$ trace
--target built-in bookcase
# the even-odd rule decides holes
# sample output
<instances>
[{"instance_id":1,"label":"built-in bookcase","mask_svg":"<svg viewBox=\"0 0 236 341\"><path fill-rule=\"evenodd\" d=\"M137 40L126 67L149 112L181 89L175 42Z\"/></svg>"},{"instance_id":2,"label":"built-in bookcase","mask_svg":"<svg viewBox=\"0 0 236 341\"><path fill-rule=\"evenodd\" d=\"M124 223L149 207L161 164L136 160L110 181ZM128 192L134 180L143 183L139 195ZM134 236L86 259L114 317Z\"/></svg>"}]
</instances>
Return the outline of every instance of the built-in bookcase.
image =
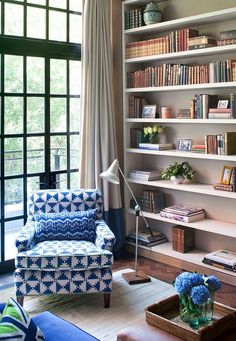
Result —
<instances>
[{"instance_id":1,"label":"built-in bookcase","mask_svg":"<svg viewBox=\"0 0 236 341\"><path fill-rule=\"evenodd\" d=\"M236 45L220 46L188 51L170 53L127 59L125 52L126 44L159 37L181 28L191 28L199 30L200 35L211 35L218 39L220 31L235 29L236 25L236 7L216 10L212 1L212 11L205 13L178 18L151 25L124 30L124 14L127 10L145 5L149 1L127 0L122 2L123 14L123 105L124 149L124 173L128 179L131 170L149 168L163 168L174 162L188 161L197 172L193 182L180 185L175 185L166 180L150 181L128 180L138 198L142 190L148 188L160 190L164 196L165 206L176 204L185 204L203 207L206 211L206 220L190 223L178 223L195 229L196 243L196 249L186 254L182 254L172 250L171 241L171 226L175 225L174 221L162 217L158 214L144 212L145 217L149 220L150 226L154 229L162 231L169 239L169 243L162 244L151 248L139 247L139 254L149 258L192 271L196 270L208 274L216 274L221 280L236 286L236 273L201 263L204 255L218 249L226 249L236 252L236 193L214 190L212 185L220 180L224 165L236 166L236 155L223 155L201 154L173 150L159 151L130 148L130 128L142 128L154 124L161 124L166 127L166 133L168 142L176 144L176 138L193 138L195 142L204 140L205 135L214 134L230 131L236 131L236 119L220 119L216 120L202 119L160 119L129 118L128 113L129 95L141 96L145 98L149 104L155 104L159 107L170 106L176 111L180 108L188 108L191 99L197 94L216 94L221 99L229 98L230 93L236 93L236 82L230 82L139 88L127 88L127 71L135 71L150 66L156 66L166 63L206 64L220 60L235 59ZM133 211L129 209L130 195L125 189L126 225L126 235L134 229L135 220ZM133 245L127 242L127 249L133 251ZM163 6L168 14L168 1ZM174 2L170 0L172 11Z\"/></svg>"}]
</instances>

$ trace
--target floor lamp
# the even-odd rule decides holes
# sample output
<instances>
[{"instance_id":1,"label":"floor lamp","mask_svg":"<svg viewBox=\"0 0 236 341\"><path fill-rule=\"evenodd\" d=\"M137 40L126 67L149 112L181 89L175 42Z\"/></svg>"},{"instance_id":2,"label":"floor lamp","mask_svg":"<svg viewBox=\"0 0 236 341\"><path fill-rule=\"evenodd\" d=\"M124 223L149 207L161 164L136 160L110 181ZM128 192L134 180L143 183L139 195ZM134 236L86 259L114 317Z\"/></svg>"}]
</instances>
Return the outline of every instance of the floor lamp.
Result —
<instances>
[{"instance_id":1,"label":"floor lamp","mask_svg":"<svg viewBox=\"0 0 236 341\"><path fill-rule=\"evenodd\" d=\"M116 184L120 184L119 178L118 176L118 172L120 172L123 178L125 183L129 190L135 202L136 227L135 232L136 239L135 244L135 272L123 273L122 276L129 284L134 284L150 282L151 280L152 279L148 276L142 271L138 271L137 267L138 247L138 224L140 213L141 213L147 229L148 229L151 236L153 236L153 234L148 224L138 203L136 198L125 177L119 165L119 163L118 159L115 159L109 168L105 171L100 174L100 177L112 183Z\"/></svg>"}]
</instances>

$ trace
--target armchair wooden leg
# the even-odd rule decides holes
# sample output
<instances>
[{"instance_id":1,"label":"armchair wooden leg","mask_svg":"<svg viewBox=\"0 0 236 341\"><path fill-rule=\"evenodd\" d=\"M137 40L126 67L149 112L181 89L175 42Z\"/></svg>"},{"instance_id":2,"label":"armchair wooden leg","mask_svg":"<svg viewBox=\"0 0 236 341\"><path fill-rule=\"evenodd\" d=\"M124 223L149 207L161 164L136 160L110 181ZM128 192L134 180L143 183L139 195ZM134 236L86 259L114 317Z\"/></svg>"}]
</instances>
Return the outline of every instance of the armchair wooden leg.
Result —
<instances>
[{"instance_id":1,"label":"armchair wooden leg","mask_svg":"<svg viewBox=\"0 0 236 341\"><path fill-rule=\"evenodd\" d=\"M108 293L104 293L104 308L109 308L110 306L110 295L112 294Z\"/></svg>"},{"instance_id":2,"label":"armchair wooden leg","mask_svg":"<svg viewBox=\"0 0 236 341\"><path fill-rule=\"evenodd\" d=\"M23 307L24 300L24 296L17 296L16 298L18 303Z\"/></svg>"}]
</instances>

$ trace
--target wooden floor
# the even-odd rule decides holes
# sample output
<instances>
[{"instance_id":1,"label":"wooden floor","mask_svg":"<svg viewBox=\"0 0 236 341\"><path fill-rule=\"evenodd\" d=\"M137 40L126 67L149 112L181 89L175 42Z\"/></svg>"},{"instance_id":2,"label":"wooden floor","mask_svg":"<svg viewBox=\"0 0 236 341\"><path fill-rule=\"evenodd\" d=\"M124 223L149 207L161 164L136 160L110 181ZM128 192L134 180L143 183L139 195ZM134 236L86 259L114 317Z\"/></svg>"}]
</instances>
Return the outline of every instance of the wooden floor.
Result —
<instances>
[{"instance_id":1,"label":"wooden floor","mask_svg":"<svg viewBox=\"0 0 236 341\"><path fill-rule=\"evenodd\" d=\"M147 274L153 277L168 283L172 283L178 274L182 272L183 270L167 265L139 256L138 261L138 270L143 270ZM236 287L222 283L222 287L216 294L216 301L232 307L236 309ZM134 269L134 255L127 254L125 258L117 260L116 259L113 266L113 270L118 270L126 268L130 268Z\"/></svg>"},{"instance_id":2,"label":"wooden floor","mask_svg":"<svg viewBox=\"0 0 236 341\"><path fill-rule=\"evenodd\" d=\"M171 284L179 273L181 273L184 269L183 270L167 265L139 256L138 261L138 270L143 270L147 274L153 277ZM236 287L222 283L222 287L216 294L216 301L232 307L236 309ZM128 254L123 258L114 261L113 267L113 271L128 268L134 269L134 255ZM0 287L13 282L13 274L8 275L0 276Z\"/></svg>"}]
</instances>

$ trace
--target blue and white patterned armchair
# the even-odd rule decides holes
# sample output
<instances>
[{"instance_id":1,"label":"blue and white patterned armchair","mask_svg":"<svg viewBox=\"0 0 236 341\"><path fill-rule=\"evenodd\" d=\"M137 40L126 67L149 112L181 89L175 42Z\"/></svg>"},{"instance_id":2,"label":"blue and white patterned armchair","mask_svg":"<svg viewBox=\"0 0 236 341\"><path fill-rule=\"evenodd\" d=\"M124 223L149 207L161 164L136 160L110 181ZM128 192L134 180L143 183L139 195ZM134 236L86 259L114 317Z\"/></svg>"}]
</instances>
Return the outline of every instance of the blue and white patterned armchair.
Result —
<instances>
[{"instance_id":1,"label":"blue and white patterned armchair","mask_svg":"<svg viewBox=\"0 0 236 341\"><path fill-rule=\"evenodd\" d=\"M16 257L15 284L16 296L19 303L23 304L24 295L84 293L100 292L104 293L104 307L110 307L110 295L112 288L112 273L111 268L113 261L112 247L116 238L103 219L103 202L101 192L95 189L69 191L47 190L34 192L29 199L27 223L22 229L16 240L16 245L18 252Z\"/></svg>"}]
</instances>

